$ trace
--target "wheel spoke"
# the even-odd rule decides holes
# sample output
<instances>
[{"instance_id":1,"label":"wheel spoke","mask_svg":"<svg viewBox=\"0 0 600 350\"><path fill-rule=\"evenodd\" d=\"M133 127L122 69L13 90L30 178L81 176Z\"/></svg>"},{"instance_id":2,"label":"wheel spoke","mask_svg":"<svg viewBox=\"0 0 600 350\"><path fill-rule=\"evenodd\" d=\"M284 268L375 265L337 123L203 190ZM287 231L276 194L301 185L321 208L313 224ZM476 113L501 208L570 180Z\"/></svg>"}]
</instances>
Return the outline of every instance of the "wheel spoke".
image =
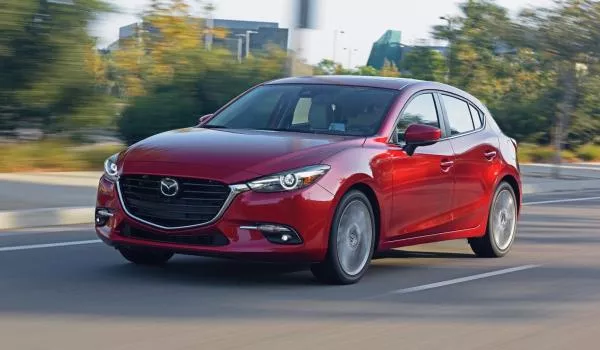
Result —
<instances>
[{"instance_id":1,"label":"wheel spoke","mask_svg":"<svg viewBox=\"0 0 600 350\"><path fill-rule=\"evenodd\" d=\"M492 237L499 249L506 250L510 245L513 239L516 229L515 221L516 219L516 208L515 201L511 193L507 190L502 190L498 195L493 206L493 210L491 214L492 222L490 226Z\"/></svg>"},{"instance_id":2,"label":"wheel spoke","mask_svg":"<svg viewBox=\"0 0 600 350\"><path fill-rule=\"evenodd\" d=\"M346 206L339 221L337 236L337 242L338 260L344 272L350 275L356 275L363 269L367 262L371 244L374 234L369 211L367 206L361 201L355 200Z\"/></svg>"}]
</instances>

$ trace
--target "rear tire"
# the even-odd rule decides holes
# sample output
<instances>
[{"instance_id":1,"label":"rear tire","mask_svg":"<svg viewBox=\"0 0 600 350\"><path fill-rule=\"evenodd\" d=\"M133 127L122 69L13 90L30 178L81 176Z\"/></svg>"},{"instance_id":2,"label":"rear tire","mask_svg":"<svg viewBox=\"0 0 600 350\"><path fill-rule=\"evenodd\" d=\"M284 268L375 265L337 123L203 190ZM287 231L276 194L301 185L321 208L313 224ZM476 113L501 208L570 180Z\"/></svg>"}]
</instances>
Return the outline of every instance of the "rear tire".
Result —
<instances>
[{"instance_id":1,"label":"rear tire","mask_svg":"<svg viewBox=\"0 0 600 350\"><path fill-rule=\"evenodd\" d=\"M133 263L139 265L144 265L155 266L162 265L166 263L171 259L174 254L170 252L166 252L150 250L146 250L130 248L119 248L119 251L124 258Z\"/></svg>"},{"instance_id":2,"label":"rear tire","mask_svg":"<svg viewBox=\"0 0 600 350\"><path fill-rule=\"evenodd\" d=\"M473 238L468 239L468 243L473 251L478 257L491 258L498 258L507 255L511 249L517 234L517 199L514 190L511 185L506 182L502 182L497 188L494 194L490 208L485 237Z\"/></svg>"},{"instance_id":3,"label":"rear tire","mask_svg":"<svg viewBox=\"0 0 600 350\"><path fill-rule=\"evenodd\" d=\"M357 283L364 275L368 269L372 258L376 239L374 212L369 200L362 192L354 190L344 195L335 212L329 239L329 245L325 261L311 266L311 271L319 282L329 284L344 285Z\"/></svg>"}]
</instances>

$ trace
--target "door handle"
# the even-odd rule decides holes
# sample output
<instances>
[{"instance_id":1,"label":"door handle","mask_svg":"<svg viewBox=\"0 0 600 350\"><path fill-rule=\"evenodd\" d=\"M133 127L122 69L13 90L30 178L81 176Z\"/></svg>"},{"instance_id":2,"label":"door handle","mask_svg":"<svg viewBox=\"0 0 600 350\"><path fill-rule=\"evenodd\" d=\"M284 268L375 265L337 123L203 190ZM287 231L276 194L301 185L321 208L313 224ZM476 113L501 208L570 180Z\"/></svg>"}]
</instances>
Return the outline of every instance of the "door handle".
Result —
<instances>
[{"instance_id":1,"label":"door handle","mask_svg":"<svg viewBox=\"0 0 600 350\"><path fill-rule=\"evenodd\" d=\"M496 151L489 151L484 153L485 158L490 161L494 159L496 157L497 153Z\"/></svg>"},{"instance_id":2,"label":"door handle","mask_svg":"<svg viewBox=\"0 0 600 350\"><path fill-rule=\"evenodd\" d=\"M440 167L441 166L443 172L448 172L450 168L454 165L454 161L449 160L445 160L440 163Z\"/></svg>"}]
</instances>

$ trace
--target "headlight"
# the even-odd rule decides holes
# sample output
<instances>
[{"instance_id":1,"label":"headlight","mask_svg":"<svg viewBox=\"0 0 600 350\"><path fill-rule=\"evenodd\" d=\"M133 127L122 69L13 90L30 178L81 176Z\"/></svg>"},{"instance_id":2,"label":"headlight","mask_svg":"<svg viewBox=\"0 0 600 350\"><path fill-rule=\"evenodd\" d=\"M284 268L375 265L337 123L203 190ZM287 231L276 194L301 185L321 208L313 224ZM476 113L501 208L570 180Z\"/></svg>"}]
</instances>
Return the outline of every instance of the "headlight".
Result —
<instances>
[{"instance_id":1,"label":"headlight","mask_svg":"<svg viewBox=\"0 0 600 350\"><path fill-rule=\"evenodd\" d=\"M106 159L104 163L104 173L105 175L109 180L116 181L116 180L118 176L118 168L116 163L118 157L118 153L117 153Z\"/></svg>"},{"instance_id":2,"label":"headlight","mask_svg":"<svg viewBox=\"0 0 600 350\"><path fill-rule=\"evenodd\" d=\"M316 182L321 177L328 172L331 166L325 165L317 165L280 173L258 179L248 183L248 185L253 191L260 192L277 192L290 191L307 187Z\"/></svg>"}]
</instances>

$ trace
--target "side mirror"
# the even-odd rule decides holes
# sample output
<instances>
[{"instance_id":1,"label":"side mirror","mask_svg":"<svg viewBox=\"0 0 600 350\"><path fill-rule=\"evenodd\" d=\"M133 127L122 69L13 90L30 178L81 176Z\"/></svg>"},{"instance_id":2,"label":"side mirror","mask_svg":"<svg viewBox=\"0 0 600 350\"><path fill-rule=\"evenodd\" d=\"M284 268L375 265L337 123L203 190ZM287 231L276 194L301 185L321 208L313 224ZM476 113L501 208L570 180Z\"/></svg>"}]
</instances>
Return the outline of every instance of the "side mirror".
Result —
<instances>
[{"instance_id":1,"label":"side mirror","mask_svg":"<svg viewBox=\"0 0 600 350\"><path fill-rule=\"evenodd\" d=\"M408 154L412 156L417 147L424 146L432 145L436 143L441 139L442 133L440 129L435 127L430 126L421 124L411 124L406 130L404 135L405 143L404 149Z\"/></svg>"},{"instance_id":2,"label":"side mirror","mask_svg":"<svg viewBox=\"0 0 600 350\"><path fill-rule=\"evenodd\" d=\"M198 121L199 121L198 126L200 126L202 125L209 119L214 115L212 114L206 114L208 115L201 116Z\"/></svg>"}]
</instances>

